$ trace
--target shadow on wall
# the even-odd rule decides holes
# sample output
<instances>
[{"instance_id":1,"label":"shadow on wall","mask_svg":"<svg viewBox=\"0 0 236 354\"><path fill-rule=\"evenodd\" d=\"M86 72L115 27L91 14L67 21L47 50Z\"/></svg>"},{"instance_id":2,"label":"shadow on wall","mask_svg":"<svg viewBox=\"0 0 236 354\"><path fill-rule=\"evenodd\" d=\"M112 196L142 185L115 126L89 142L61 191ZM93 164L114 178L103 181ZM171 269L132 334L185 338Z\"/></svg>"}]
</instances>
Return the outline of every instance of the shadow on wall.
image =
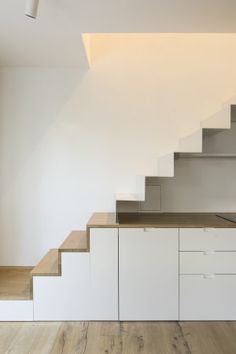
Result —
<instances>
[{"instance_id":1,"label":"shadow on wall","mask_svg":"<svg viewBox=\"0 0 236 354\"><path fill-rule=\"evenodd\" d=\"M52 209L47 217L43 217L42 212L51 202L46 200L42 192L43 186L47 178L46 174L48 167L45 163L50 154L52 158L51 163L51 169L54 163L53 150L59 156L61 151L58 151L58 140L50 134L61 118L61 113L85 72L78 69L9 68L1 68L0 73L0 157L1 162L0 177L1 184L0 189L0 227L1 233L0 264L34 265L42 251L42 245L45 241L45 231L50 223L50 214L53 219ZM48 181L48 189L52 188L52 181ZM54 174L54 183L57 184L57 176ZM13 256L8 256L10 251Z\"/></svg>"}]
</instances>

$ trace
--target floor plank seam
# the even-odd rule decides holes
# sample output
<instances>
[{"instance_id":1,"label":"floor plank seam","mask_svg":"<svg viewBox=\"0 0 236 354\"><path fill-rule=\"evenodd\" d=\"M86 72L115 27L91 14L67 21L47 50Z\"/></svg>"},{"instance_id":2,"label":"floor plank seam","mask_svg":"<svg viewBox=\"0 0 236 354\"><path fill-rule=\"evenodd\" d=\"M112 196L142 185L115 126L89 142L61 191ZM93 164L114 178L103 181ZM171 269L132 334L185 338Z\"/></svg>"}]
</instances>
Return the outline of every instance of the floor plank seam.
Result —
<instances>
[{"instance_id":1,"label":"floor plank seam","mask_svg":"<svg viewBox=\"0 0 236 354\"><path fill-rule=\"evenodd\" d=\"M121 320L119 323L119 341L120 349L119 347L120 351L120 354L124 353L123 352L123 333L125 332L124 330L123 323Z\"/></svg>"},{"instance_id":2,"label":"floor plank seam","mask_svg":"<svg viewBox=\"0 0 236 354\"><path fill-rule=\"evenodd\" d=\"M181 336L183 340L184 345L187 350L186 354L192 354L190 347L186 338L184 334L183 329L180 322L178 321L177 320L177 324L179 328Z\"/></svg>"},{"instance_id":3,"label":"floor plank seam","mask_svg":"<svg viewBox=\"0 0 236 354\"><path fill-rule=\"evenodd\" d=\"M85 335L85 346L82 354L85 354L87 349L88 340L88 336L89 322L87 322L86 330Z\"/></svg>"}]
</instances>

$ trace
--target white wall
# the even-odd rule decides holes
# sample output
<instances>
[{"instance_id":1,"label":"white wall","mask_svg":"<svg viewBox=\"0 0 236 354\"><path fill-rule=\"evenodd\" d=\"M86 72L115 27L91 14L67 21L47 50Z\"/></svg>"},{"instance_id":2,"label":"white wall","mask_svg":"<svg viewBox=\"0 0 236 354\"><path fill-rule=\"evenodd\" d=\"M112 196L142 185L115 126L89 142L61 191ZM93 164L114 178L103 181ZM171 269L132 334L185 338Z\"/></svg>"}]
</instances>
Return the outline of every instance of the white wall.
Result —
<instances>
[{"instance_id":1,"label":"white wall","mask_svg":"<svg viewBox=\"0 0 236 354\"><path fill-rule=\"evenodd\" d=\"M236 93L236 74L235 69L236 49L236 35L205 37L193 35L161 35L154 38L135 38L124 41L120 39L115 44L108 39L103 39L103 49L95 59L93 67L89 70L76 69L2 68L0 74L0 265L34 265L50 247L57 247L71 229L84 228L91 213L95 211L114 211L114 193L134 191L136 173L149 175L155 172L158 154L171 151L177 146L179 136L190 133L199 127L200 121L207 118L220 109L221 105Z\"/></svg>"}]
</instances>

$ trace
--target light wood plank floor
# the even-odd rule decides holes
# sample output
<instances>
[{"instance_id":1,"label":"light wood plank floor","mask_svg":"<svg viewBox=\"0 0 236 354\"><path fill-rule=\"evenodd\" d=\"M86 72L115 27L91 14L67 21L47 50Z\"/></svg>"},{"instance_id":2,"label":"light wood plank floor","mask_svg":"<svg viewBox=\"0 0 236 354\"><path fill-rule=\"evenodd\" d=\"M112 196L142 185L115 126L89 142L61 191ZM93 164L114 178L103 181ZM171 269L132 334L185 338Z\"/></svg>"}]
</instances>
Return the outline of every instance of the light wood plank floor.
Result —
<instances>
[{"instance_id":1,"label":"light wood plank floor","mask_svg":"<svg viewBox=\"0 0 236 354\"><path fill-rule=\"evenodd\" d=\"M140 354L170 354L174 353L183 354L236 354L236 322L183 322L179 323L173 322L92 322L46 322L36 323L0 323L0 354L70 354Z\"/></svg>"}]
</instances>

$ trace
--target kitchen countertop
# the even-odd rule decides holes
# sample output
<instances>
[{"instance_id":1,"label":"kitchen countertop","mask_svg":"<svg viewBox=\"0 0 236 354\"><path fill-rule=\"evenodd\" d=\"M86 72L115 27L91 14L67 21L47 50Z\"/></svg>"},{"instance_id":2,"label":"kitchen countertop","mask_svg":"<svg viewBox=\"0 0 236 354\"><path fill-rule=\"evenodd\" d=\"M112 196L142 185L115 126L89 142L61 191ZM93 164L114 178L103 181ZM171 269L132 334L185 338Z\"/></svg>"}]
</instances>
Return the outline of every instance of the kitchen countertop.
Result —
<instances>
[{"instance_id":1,"label":"kitchen countertop","mask_svg":"<svg viewBox=\"0 0 236 354\"><path fill-rule=\"evenodd\" d=\"M112 228L116 227L123 228L141 227L162 228L236 228L236 223L227 220L217 216L218 213L123 213L119 214L119 222L116 221L116 213L94 213L90 219L87 225L88 228L100 227L105 228ZM229 213L226 215L235 214L235 213Z\"/></svg>"}]
</instances>

